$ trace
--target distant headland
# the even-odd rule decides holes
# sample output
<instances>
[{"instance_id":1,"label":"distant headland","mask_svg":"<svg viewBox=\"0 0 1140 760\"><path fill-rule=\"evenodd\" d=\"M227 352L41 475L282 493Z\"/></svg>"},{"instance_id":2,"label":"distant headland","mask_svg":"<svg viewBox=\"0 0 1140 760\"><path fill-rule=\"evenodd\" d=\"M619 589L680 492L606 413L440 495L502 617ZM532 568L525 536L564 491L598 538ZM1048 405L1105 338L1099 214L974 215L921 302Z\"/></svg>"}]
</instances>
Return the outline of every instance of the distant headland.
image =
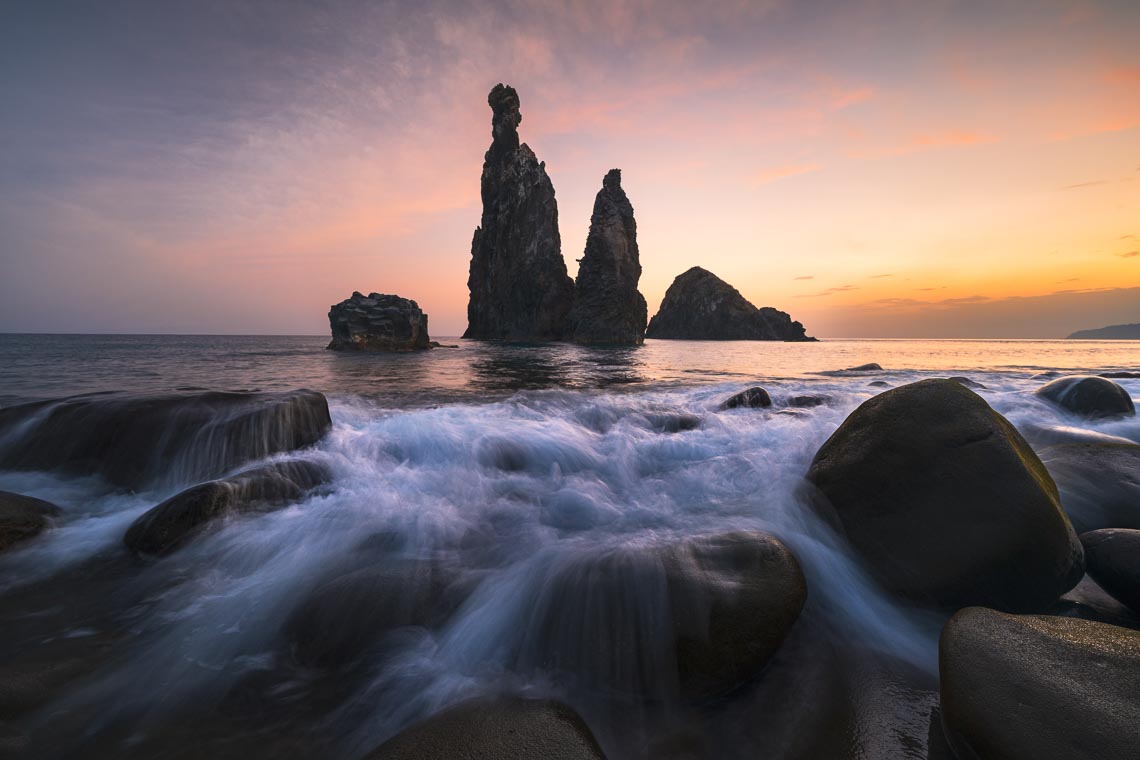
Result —
<instances>
[{"instance_id":1,"label":"distant headland","mask_svg":"<svg viewBox=\"0 0 1140 760\"><path fill-rule=\"evenodd\" d=\"M1092 329L1078 331L1069 335L1067 339L1110 340L1140 340L1140 324L1121 324Z\"/></svg>"},{"instance_id":2,"label":"distant headland","mask_svg":"<svg viewBox=\"0 0 1140 760\"><path fill-rule=\"evenodd\" d=\"M697 266L675 278L653 320L648 320L647 303L637 287L642 272L633 207L621 185L621 169L609 170L595 199L585 250L576 280L570 278L561 248L555 191L544 165L519 137L518 128L522 120L519 97L514 88L499 83L487 96L492 112L492 143L485 155L481 179L482 217L472 239L469 273L468 325L463 338L525 342L563 341L593 345L640 346L646 339L811 341L801 324L784 312L769 307L757 308L726 282ZM432 347L426 328L427 318L413 301L393 295L354 293L353 298L332 307L329 317L334 339L328 348L403 351ZM382 334L371 335L373 326Z\"/></svg>"}]
</instances>

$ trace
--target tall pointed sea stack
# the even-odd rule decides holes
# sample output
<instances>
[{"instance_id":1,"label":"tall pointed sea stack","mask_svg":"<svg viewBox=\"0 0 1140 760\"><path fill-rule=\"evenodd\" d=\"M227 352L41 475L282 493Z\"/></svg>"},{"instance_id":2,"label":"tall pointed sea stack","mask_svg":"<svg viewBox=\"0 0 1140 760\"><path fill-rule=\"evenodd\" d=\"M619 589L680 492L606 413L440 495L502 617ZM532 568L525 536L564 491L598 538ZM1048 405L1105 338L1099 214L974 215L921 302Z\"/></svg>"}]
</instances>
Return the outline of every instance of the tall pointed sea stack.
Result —
<instances>
[{"instance_id":1,"label":"tall pointed sea stack","mask_svg":"<svg viewBox=\"0 0 1140 760\"><path fill-rule=\"evenodd\" d=\"M581 260L576 283L575 298L567 334L577 343L635 345L643 344L647 318L647 303L637 288L641 272L633 209L621 185L621 173L618 168L608 172L596 197L584 255Z\"/></svg>"},{"instance_id":2,"label":"tall pointed sea stack","mask_svg":"<svg viewBox=\"0 0 1140 760\"><path fill-rule=\"evenodd\" d=\"M468 285L470 292L466 338L518 340L561 340L573 298L573 285L561 254L556 202L552 183L530 147L520 143L517 128L522 119L516 90L498 83L487 97L493 112L492 127L493 142L485 155L481 184L483 208L481 224L474 233Z\"/></svg>"}]
</instances>

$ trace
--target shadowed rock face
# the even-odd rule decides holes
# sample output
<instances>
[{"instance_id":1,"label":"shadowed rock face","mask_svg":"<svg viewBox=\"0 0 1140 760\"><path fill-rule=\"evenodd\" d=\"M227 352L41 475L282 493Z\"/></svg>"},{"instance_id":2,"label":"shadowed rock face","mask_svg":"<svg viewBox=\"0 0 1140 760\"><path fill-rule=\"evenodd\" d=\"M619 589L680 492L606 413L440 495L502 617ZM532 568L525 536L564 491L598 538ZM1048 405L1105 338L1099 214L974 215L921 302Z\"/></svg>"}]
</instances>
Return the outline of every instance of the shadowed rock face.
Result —
<instances>
[{"instance_id":1,"label":"shadowed rock face","mask_svg":"<svg viewBox=\"0 0 1140 760\"><path fill-rule=\"evenodd\" d=\"M150 395L118 394L90 394L15 406L0 410L0 469L23 470L57 470L77 475L99 475L115 486L137 489L156 484L187 484L218 477L250 461L313 444L332 426L326 397L314 391L300 390L284 393L215 392Z\"/></svg>"},{"instance_id":2,"label":"shadowed rock face","mask_svg":"<svg viewBox=\"0 0 1140 760\"><path fill-rule=\"evenodd\" d=\"M633 209L622 187L620 170L614 168L604 178L602 188L596 196L584 256L581 260L575 290L575 300L570 319L569 337L577 343L635 345L643 343L647 317L647 303L637 288L641 272Z\"/></svg>"},{"instance_id":3,"label":"shadowed rock face","mask_svg":"<svg viewBox=\"0 0 1140 760\"><path fill-rule=\"evenodd\" d=\"M15 544L33 537L49 527L53 519L61 515L61 510L51 503L30 497L8 492L0 491L0 552Z\"/></svg>"},{"instance_id":4,"label":"shadowed rock face","mask_svg":"<svg viewBox=\"0 0 1140 760\"><path fill-rule=\"evenodd\" d=\"M1134 404L1126 389L1111 380L1096 376L1073 376L1059 378L1044 385L1037 391L1038 395L1059 406L1078 415L1091 418L1135 416Z\"/></svg>"},{"instance_id":5,"label":"shadowed rock face","mask_svg":"<svg viewBox=\"0 0 1140 760\"><path fill-rule=\"evenodd\" d=\"M485 155L481 184L483 208L481 224L474 233L468 285L470 292L466 338L517 340L561 340L575 292L562 257L554 189L544 168L528 145L520 144L517 129L522 119L515 89L499 84L490 93L487 100L493 111L492 128L493 143Z\"/></svg>"},{"instance_id":6,"label":"shadowed rock face","mask_svg":"<svg viewBox=\"0 0 1140 760\"><path fill-rule=\"evenodd\" d=\"M658 312L649 322L645 337L659 339L719 340L761 340L806 341L814 339L807 336L801 323L793 321L787 313L768 307L758 309L748 301L733 287L710 272L699 267L694 267L677 277L667 291Z\"/></svg>"},{"instance_id":7,"label":"shadowed rock face","mask_svg":"<svg viewBox=\"0 0 1140 760\"><path fill-rule=\"evenodd\" d=\"M366 297L355 291L349 299L330 307L329 316L332 338L328 348L336 350L355 350L395 352L431 348L428 330L428 318L415 301L396 296L373 293Z\"/></svg>"}]
</instances>

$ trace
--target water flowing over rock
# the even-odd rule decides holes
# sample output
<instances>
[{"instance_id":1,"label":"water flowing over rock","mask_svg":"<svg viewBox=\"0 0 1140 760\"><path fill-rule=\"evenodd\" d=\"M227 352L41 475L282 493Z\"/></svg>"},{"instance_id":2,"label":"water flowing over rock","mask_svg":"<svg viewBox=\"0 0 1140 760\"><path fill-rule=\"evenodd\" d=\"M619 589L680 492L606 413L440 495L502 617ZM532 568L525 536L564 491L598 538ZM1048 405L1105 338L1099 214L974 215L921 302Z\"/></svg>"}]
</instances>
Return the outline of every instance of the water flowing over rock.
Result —
<instances>
[{"instance_id":1,"label":"water flowing over rock","mask_svg":"<svg viewBox=\"0 0 1140 760\"><path fill-rule=\"evenodd\" d=\"M569 335L576 343L635 345L643 344L647 318L647 303L637 288L641 272L633 208L621 186L621 173L618 168L608 172L596 197L584 255L580 262L575 292L575 300L570 319Z\"/></svg>"},{"instance_id":2,"label":"water flowing over rock","mask_svg":"<svg viewBox=\"0 0 1140 760\"><path fill-rule=\"evenodd\" d=\"M1060 503L1057 489L1041 461L1013 426L975 393L951 380L929 379L887 391L861 404L819 449L806 476L825 497L821 512L837 519L846 535L884 585L905 596L947 606L982 604L1008 610L1039 610L1078 583L1084 569L1082 549Z\"/></svg>"},{"instance_id":3,"label":"water flowing over rock","mask_svg":"<svg viewBox=\"0 0 1140 760\"><path fill-rule=\"evenodd\" d=\"M1140 446L1129 442L1122 443L1090 441L1086 442L1063 443L1045 447L1040 452L1040 457L1058 487L1063 505L1074 527L1080 532L1106 528L1123 528L1140 529Z\"/></svg>"},{"instance_id":4,"label":"water flowing over rock","mask_svg":"<svg viewBox=\"0 0 1140 760\"><path fill-rule=\"evenodd\" d=\"M1123 387L1109 379L1097 376L1071 376L1056 379L1043 386L1037 391L1037 395L1075 414L1090 418L1135 416L1134 404L1129 394Z\"/></svg>"},{"instance_id":5,"label":"water flowing over rock","mask_svg":"<svg viewBox=\"0 0 1140 760\"><path fill-rule=\"evenodd\" d=\"M693 267L676 278L667 291L658 312L649 322L645 337L657 339L714 340L755 340L810 341L801 323L792 320L788 314L770 307L758 308L745 299L736 289L710 272L699 267Z\"/></svg>"},{"instance_id":6,"label":"water flowing over rock","mask_svg":"<svg viewBox=\"0 0 1140 760\"><path fill-rule=\"evenodd\" d=\"M527 144L520 144L517 129L522 119L515 89L499 84L490 93L487 100L493 111L492 126L493 143L485 154L481 183L483 209L481 223L474 233L469 278L468 327L463 337L476 339L533 340L561 340L574 296L574 287L562 256L554 189L544 167Z\"/></svg>"},{"instance_id":7,"label":"water flowing over rock","mask_svg":"<svg viewBox=\"0 0 1140 760\"><path fill-rule=\"evenodd\" d=\"M325 396L307 389L281 393L239 392L207 392L146 395L122 394L88 394L0 409L0 469L23 470L56 470L75 475L100 475L113 485L135 490L157 484L176 485L200 482L220 476L252 460L314 444L332 425Z\"/></svg>"},{"instance_id":8,"label":"water flowing over rock","mask_svg":"<svg viewBox=\"0 0 1140 760\"><path fill-rule=\"evenodd\" d=\"M941 706L946 735L958 758L1064 758L1068 760L1122 760L1135 757L1140 738L1140 632L1086 620L1038 615L1016 616L976 607L960 611L944 626L940 643Z\"/></svg>"},{"instance_id":9,"label":"water flowing over rock","mask_svg":"<svg viewBox=\"0 0 1140 760\"><path fill-rule=\"evenodd\" d=\"M1081 539L1086 554L1088 573L1103 589L1136 612L1140 613L1140 530L1124 529L1101 529L1082 534Z\"/></svg>"},{"instance_id":10,"label":"water flowing over rock","mask_svg":"<svg viewBox=\"0 0 1140 760\"><path fill-rule=\"evenodd\" d=\"M428 330L428 318L415 301L392 295L372 293L367 297L355 291L350 298L329 308L329 316L332 338L327 348L337 350L355 350L397 352L431 348Z\"/></svg>"}]
</instances>

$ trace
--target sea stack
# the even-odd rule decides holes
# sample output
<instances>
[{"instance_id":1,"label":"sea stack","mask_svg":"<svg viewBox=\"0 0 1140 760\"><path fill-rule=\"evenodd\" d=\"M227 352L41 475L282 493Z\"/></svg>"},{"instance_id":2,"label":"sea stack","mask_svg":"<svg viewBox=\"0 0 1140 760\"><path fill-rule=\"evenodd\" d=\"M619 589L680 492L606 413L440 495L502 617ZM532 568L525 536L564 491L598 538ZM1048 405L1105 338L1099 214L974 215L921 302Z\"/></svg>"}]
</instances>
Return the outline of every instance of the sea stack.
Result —
<instances>
[{"instance_id":1,"label":"sea stack","mask_svg":"<svg viewBox=\"0 0 1140 760\"><path fill-rule=\"evenodd\" d=\"M557 207L553 186L542 164L526 144L520 144L517 128L522 120L518 95L512 87L497 84L487 98L492 111L492 143L485 155L481 184L483 209L481 223L474 233L468 285L470 292L467 329L463 338L524 341L562 339L575 291L561 254Z\"/></svg>"},{"instance_id":2,"label":"sea stack","mask_svg":"<svg viewBox=\"0 0 1140 760\"><path fill-rule=\"evenodd\" d=\"M768 307L758 308L748 301L733 287L710 272L699 267L693 267L676 278L668 289L657 314L649 322L645 337L659 339L812 341L816 339L806 336L802 323L793 320L787 313Z\"/></svg>"},{"instance_id":3,"label":"sea stack","mask_svg":"<svg viewBox=\"0 0 1140 760\"><path fill-rule=\"evenodd\" d=\"M621 186L621 171L613 168L608 172L596 197L584 254L580 262L567 336L577 343L596 344L639 345L643 343L647 319L647 303L637 288L641 272L633 208Z\"/></svg>"},{"instance_id":4,"label":"sea stack","mask_svg":"<svg viewBox=\"0 0 1140 760\"><path fill-rule=\"evenodd\" d=\"M332 339L327 349L390 352L399 352L432 348L428 332L428 318L415 301L398 296L375 293L365 296L355 291L350 298L329 308L329 316Z\"/></svg>"}]
</instances>

